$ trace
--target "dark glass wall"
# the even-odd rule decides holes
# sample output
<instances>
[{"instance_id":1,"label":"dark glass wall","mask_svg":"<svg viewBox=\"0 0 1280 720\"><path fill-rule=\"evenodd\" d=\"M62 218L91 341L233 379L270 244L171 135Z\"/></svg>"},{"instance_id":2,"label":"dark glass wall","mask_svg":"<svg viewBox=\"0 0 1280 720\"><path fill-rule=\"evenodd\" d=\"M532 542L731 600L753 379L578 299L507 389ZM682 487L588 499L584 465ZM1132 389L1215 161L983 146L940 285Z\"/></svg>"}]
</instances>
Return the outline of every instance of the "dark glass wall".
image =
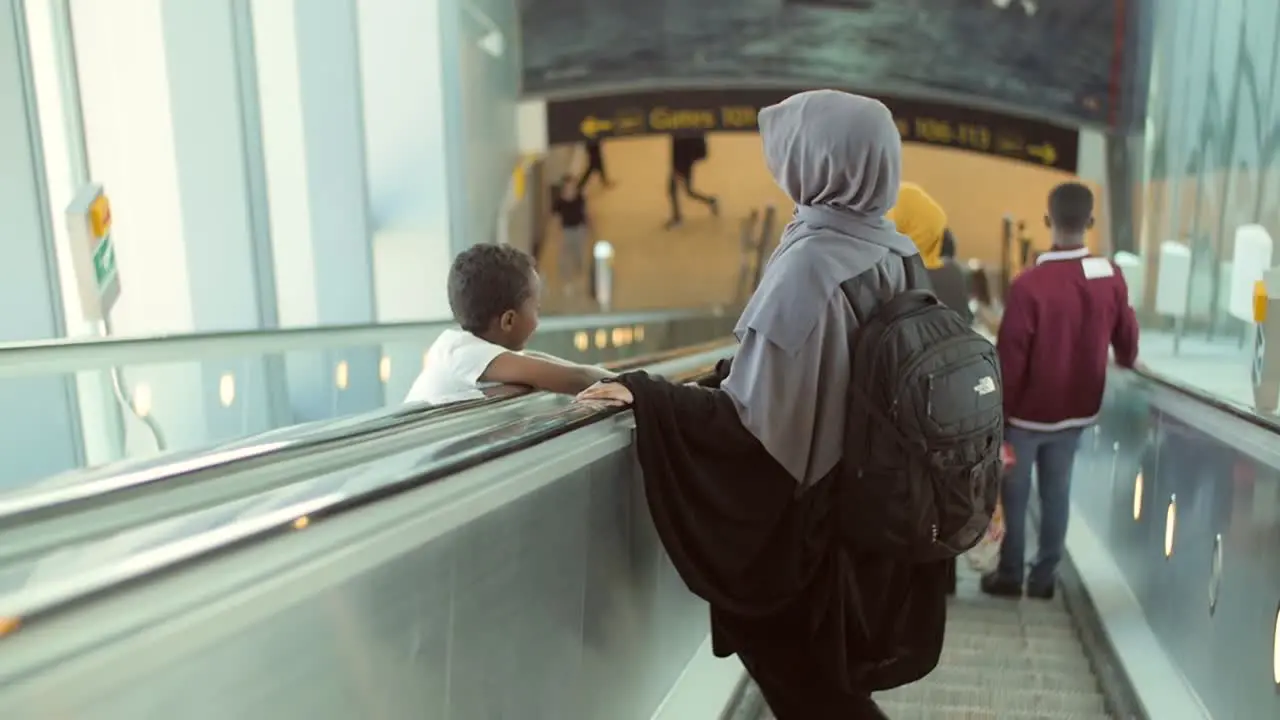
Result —
<instances>
[{"instance_id":1,"label":"dark glass wall","mask_svg":"<svg viewBox=\"0 0 1280 720\"><path fill-rule=\"evenodd\" d=\"M794 86L832 86L897 97L919 97L1026 114L1067 124L1122 125L1127 100L1125 43L1132 27L1127 19L1135 0L770 0L527 0L521 3L524 93L538 95L628 90L637 85L659 89L718 82L730 85L769 83Z\"/></svg>"}]
</instances>

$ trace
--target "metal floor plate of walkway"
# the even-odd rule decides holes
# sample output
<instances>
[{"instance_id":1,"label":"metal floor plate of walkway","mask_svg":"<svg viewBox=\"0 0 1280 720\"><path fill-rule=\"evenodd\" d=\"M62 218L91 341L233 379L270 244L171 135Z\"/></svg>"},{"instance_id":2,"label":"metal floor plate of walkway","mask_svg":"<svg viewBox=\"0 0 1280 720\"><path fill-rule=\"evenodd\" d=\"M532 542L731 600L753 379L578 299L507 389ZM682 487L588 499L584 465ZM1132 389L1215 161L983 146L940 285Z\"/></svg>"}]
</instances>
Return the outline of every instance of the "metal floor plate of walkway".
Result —
<instances>
[{"instance_id":1,"label":"metal floor plate of walkway","mask_svg":"<svg viewBox=\"0 0 1280 720\"><path fill-rule=\"evenodd\" d=\"M980 593L977 574L967 569L962 561L956 597L951 602L941 663L931 674L919 682L875 695L883 711L894 720L1105 720L1111 717L1077 630L1060 596L1052 601L995 599ZM759 720L773 720L773 715L766 710Z\"/></svg>"}]
</instances>

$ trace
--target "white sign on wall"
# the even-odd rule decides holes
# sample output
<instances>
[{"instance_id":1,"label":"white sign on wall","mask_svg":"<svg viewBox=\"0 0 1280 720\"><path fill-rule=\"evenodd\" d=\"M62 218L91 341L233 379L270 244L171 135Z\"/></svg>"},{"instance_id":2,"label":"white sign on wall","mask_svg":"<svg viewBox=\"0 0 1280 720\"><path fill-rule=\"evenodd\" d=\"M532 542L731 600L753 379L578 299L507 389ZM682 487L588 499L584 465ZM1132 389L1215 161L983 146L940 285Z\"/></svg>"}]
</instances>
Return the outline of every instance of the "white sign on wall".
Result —
<instances>
[{"instance_id":1,"label":"white sign on wall","mask_svg":"<svg viewBox=\"0 0 1280 720\"><path fill-rule=\"evenodd\" d=\"M78 286L82 310L88 322L98 322L107 319L120 294L120 281L112 238L112 224L110 204L100 184L90 184L81 189L67 208L67 217L71 255Z\"/></svg>"}]
</instances>

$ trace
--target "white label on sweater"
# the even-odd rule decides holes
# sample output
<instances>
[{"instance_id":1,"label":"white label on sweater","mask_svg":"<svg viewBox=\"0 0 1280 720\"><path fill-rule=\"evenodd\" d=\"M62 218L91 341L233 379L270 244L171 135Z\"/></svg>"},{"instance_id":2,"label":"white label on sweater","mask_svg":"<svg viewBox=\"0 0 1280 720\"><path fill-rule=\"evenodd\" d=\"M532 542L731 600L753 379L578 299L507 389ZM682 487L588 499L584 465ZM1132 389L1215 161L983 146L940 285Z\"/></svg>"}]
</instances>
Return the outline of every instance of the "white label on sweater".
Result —
<instances>
[{"instance_id":1,"label":"white label on sweater","mask_svg":"<svg viewBox=\"0 0 1280 720\"><path fill-rule=\"evenodd\" d=\"M1103 258L1090 257L1081 260L1081 265L1085 278L1089 280L1110 277L1114 276L1114 268L1110 260Z\"/></svg>"}]
</instances>

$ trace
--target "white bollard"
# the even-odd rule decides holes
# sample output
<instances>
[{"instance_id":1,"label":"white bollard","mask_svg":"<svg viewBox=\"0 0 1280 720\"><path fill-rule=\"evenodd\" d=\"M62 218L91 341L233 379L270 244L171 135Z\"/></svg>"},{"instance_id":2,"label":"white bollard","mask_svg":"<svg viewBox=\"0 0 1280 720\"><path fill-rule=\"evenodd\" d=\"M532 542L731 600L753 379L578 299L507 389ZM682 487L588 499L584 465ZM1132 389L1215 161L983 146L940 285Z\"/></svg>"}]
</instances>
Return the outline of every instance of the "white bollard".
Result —
<instances>
[{"instance_id":1,"label":"white bollard","mask_svg":"<svg viewBox=\"0 0 1280 720\"><path fill-rule=\"evenodd\" d=\"M593 247L593 258L595 271L594 286L594 296L601 312L607 313L611 311L612 306L614 277L613 272L613 266L615 254L613 246L608 241L600 240Z\"/></svg>"}]
</instances>

